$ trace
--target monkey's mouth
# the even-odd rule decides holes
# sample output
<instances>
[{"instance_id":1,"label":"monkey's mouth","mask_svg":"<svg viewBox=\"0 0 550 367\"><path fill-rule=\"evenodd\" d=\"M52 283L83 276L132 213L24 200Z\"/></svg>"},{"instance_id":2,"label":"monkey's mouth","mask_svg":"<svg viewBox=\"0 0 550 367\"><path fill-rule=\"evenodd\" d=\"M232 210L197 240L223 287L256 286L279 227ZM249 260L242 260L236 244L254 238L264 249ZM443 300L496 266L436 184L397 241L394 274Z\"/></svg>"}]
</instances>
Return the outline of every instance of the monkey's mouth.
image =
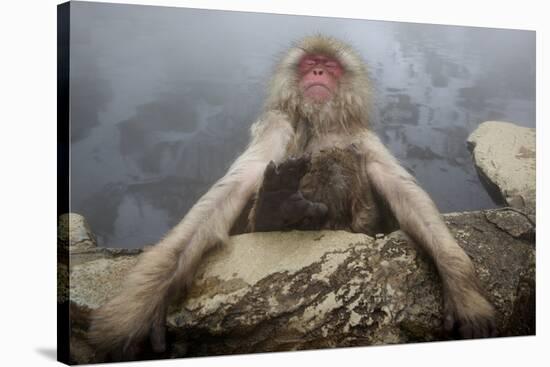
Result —
<instances>
[{"instance_id":1,"label":"monkey's mouth","mask_svg":"<svg viewBox=\"0 0 550 367\"><path fill-rule=\"evenodd\" d=\"M332 98L332 90L325 84L317 82L313 82L312 84L306 85L303 92L305 97L309 100L318 104L320 103L323 104Z\"/></svg>"},{"instance_id":2,"label":"monkey's mouth","mask_svg":"<svg viewBox=\"0 0 550 367\"><path fill-rule=\"evenodd\" d=\"M306 91L314 87L323 87L325 89L330 92L330 90L325 84L316 82L314 83L312 83L306 86L305 89Z\"/></svg>"}]
</instances>

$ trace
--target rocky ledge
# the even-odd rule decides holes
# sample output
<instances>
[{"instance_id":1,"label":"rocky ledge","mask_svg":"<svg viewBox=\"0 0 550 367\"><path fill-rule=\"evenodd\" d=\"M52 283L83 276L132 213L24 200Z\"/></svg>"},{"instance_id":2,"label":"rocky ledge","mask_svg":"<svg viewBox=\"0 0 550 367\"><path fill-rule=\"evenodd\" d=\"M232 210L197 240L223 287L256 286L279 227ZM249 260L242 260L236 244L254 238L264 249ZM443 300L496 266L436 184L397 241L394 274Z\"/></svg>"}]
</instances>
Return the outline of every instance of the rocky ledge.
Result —
<instances>
[{"instance_id":1,"label":"rocky ledge","mask_svg":"<svg viewBox=\"0 0 550 367\"><path fill-rule=\"evenodd\" d=\"M467 141L474 158L475 165L482 181L486 186L489 192L493 194L493 199L525 212L534 219L536 212L535 206L536 202L536 129L521 127L509 122L488 121L481 124L469 137Z\"/></svg>"},{"instance_id":2,"label":"rocky ledge","mask_svg":"<svg viewBox=\"0 0 550 367\"><path fill-rule=\"evenodd\" d=\"M340 231L255 233L234 236L227 245L212 252L200 267L196 279L185 300L172 306L167 320L170 346L168 357L196 356L431 341L450 339L441 330L441 284L431 261L400 231L376 238ZM445 219L459 243L474 261L481 283L498 312L497 326L500 336L535 334L535 261L534 228L528 217L508 208L485 211L445 215ZM71 330L71 358L76 364L94 361L93 349L85 342L89 313L117 292L125 275L137 260L140 251L98 248L94 246L83 246L70 246L70 275L66 289L70 296Z\"/></svg>"}]
</instances>

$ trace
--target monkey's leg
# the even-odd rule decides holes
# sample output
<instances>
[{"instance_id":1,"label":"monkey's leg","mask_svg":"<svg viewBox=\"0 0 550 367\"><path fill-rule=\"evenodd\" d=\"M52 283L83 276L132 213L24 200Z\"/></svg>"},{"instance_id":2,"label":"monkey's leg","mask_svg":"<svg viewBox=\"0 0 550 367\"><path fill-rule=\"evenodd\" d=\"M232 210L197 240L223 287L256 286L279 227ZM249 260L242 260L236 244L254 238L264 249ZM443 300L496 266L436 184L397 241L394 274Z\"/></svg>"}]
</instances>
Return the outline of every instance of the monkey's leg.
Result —
<instances>
[{"instance_id":1,"label":"monkey's leg","mask_svg":"<svg viewBox=\"0 0 550 367\"><path fill-rule=\"evenodd\" d=\"M304 156L299 158L289 158L278 166L271 162L266 169L262 186L259 191L256 202L252 220L254 231L274 231L292 228L309 229L304 226L312 226L315 222L319 228L326 217L328 209L324 203L316 203L306 199L299 190L300 181L310 168L310 156Z\"/></svg>"},{"instance_id":2,"label":"monkey's leg","mask_svg":"<svg viewBox=\"0 0 550 367\"><path fill-rule=\"evenodd\" d=\"M417 184L414 179L387 150L377 137L367 131L362 138L362 148L365 153L365 164L368 177L374 188L389 205L401 228L407 234L431 256L437 268L443 283L444 293L444 326L449 332L456 328L463 338L473 338L493 336L496 334L495 325L495 312L493 307L482 294L471 260L453 237L432 200Z\"/></svg>"},{"instance_id":3,"label":"monkey's leg","mask_svg":"<svg viewBox=\"0 0 550 367\"><path fill-rule=\"evenodd\" d=\"M279 162L286 156L287 147L294 137L294 130L286 115L270 111L252 126L252 141L248 148L233 164L226 175L215 184L191 209L181 222L176 225L159 243L141 254L138 262L126 278L119 293L98 309L93 312L88 336L100 359L109 355L120 355L120 359L135 359L141 351L140 349L149 339L156 353L166 349L164 337L167 305L192 282L194 272L206 252L215 245L227 241L229 230L249 199L259 186L266 166L271 160Z\"/></svg>"}]
</instances>

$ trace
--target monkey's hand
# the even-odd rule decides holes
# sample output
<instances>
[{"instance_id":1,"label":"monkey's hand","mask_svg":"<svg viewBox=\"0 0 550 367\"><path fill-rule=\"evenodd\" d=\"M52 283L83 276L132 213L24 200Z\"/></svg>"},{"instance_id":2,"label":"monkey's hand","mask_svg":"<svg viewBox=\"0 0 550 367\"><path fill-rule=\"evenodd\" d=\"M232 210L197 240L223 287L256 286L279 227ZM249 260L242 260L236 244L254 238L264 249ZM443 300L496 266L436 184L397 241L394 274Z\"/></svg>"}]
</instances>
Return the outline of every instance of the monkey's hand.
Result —
<instances>
[{"instance_id":1,"label":"monkey's hand","mask_svg":"<svg viewBox=\"0 0 550 367\"><path fill-rule=\"evenodd\" d=\"M289 192L295 192L299 190L300 181L310 168L311 162L311 158L308 154L301 157L291 157L279 164L278 167L272 160L266 167L262 186L260 190L268 192L278 192L282 191Z\"/></svg>"},{"instance_id":2,"label":"monkey's hand","mask_svg":"<svg viewBox=\"0 0 550 367\"><path fill-rule=\"evenodd\" d=\"M92 312L90 328L88 332L89 341L95 346L97 362L114 361L126 361L154 357L159 358L166 350L166 308L169 298L163 295L163 286L159 287L159 295L154 302L150 302L151 296L144 294L144 290L135 286L136 282L146 280L137 273L133 273L122 292L97 309ZM153 290L147 290L148 293L153 294Z\"/></svg>"},{"instance_id":3,"label":"monkey's hand","mask_svg":"<svg viewBox=\"0 0 550 367\"><path fill-rule=\"evenodd\" d=\"M495 321L495 311L493 307L477 289L467 289L463 288L445 292L444 311L444 325L445 331L451 335L467 339L474 338L493 337L497 336Z\"/></svg>"},{"instance_id":4,"label":"monkey's hand","mask_svg":"<svg viewBox=\"0 0 550 367\"><path fill-rule=\"evenodd\" d=\"M310 156L303 156L298 158L289 158L277 167L274 162L270 162L265 170L263 183L257 198L254 222L254 231L271 231L295 228L310 229L305 227L319 227L324 222L328 210L326 204L313 202L305 198L299 189L300 181L309 169L311 160Z\"/></svg>"}]
</instances>

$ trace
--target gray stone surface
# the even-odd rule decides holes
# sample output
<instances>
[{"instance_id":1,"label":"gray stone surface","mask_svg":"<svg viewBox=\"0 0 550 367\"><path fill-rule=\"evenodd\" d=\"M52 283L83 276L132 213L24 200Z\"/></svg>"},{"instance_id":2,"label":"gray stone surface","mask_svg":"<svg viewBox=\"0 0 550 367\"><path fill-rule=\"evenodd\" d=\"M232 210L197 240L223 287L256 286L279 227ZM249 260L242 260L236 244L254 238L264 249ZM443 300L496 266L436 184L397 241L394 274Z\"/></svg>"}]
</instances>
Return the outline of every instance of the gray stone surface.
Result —
<instances>
[{"instance_id":1,"label":"gray stone surface","mask_svg":"<svg viewBox=\"0 0 550 367\"><path fill-rule=\"evenodd\" d=\"M510 206L526 212L534 218L536 214L536 197L535 193L536 185L536 129L521 127L509 122L489 121L483 123L469 136L468 141L469 146L472 151L476 167L482 179L489 182L490 191L494 191L495 186L502 199Z\"/></svg>"},{"instance_id":2,"label":"gray stone surface","mask_svg":"<svg viewBox=\"0 0 550 367\"><path fill-rule=\"evenodd\" d=\"M86 220L82 215L75 213L68 213L60 216L60 228L59 233L60 237L59 240L66 246L70 246L72 251L76 251L84 249L96 247L97 243L95 236Z\"/></svg>"},{"instance_id":3,"label":"gray stone surface","mask_svg":"<svg viewBox=\"0 0 550 367\"><path fill-rule=\"evenodd\" d=\"M69 299L69 273L68 269L69 261L69 252L77 252L83 250L96 248L97 244L95 237L84 217L76 213L69 213L59 216L58 229L57 254L58 259L57 278L57 296L59 305Z\"/></svg>"},{"instance_id":4,"label":"gray stone surface","mask_svg":"<svg viewBox=\"0 0 550 367\"><path fill-rule=\"evenodd\" d=\"M416 342L449 339L441 330L441 285L432 263L400 231L375 239L362 234L353 234L341 231L303 232L249 233L232 237L230 243L212 252L200 267L195 281L186 298L171 307L167 321L170 350L164 357L194 356ZM449 214L444 217L459 243L474 261L481 283L498 312L497 325L500 336L535 334L535 253L533 224L522 214L510 209L499 209L480 212ZM89 313L118 291L124 276L135 262L139 251L90 248L72 252L70 266L71 354L75 364L93 361L93 349L87 344L85 336Z\"/></svg>"}]
</instances>

